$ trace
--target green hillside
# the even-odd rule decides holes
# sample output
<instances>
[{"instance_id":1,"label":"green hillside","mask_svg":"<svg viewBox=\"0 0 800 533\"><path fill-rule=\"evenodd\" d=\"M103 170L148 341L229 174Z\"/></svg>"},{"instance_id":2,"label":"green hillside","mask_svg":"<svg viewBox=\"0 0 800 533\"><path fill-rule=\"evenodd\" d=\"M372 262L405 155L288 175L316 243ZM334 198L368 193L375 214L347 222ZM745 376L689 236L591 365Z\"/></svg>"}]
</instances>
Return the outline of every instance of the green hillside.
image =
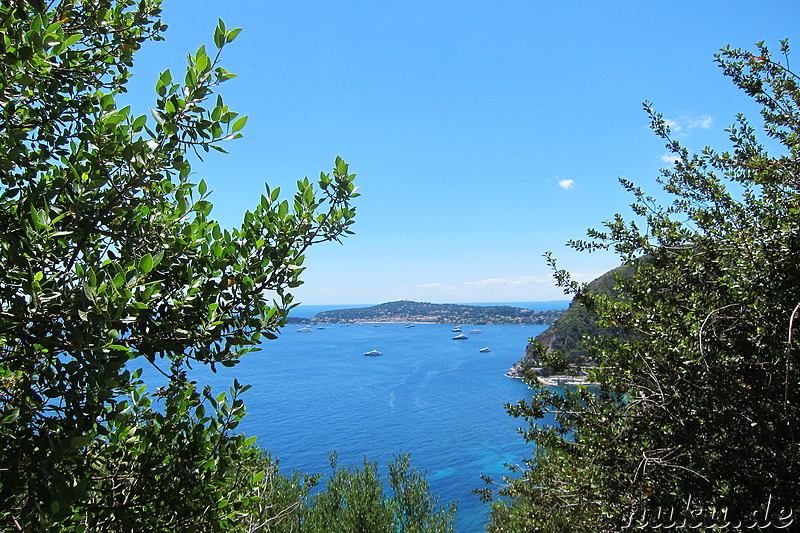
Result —
<instances>
[{"instance_id":1,"label":"green hillside","mask_svg":"<svg viewBox=\"0 0 800 533\"><path fill-rule=\"evenodd\" d=\"M370 307L323 311L312 318L311 323L370 322L420 322L450 324L473 324L477 325L502 324L537 324L542 325L553 324L564 310L535 311L511 306L477 306L457 304L440 304L404 300L384 303Z\"/></svg>"},{"instance_id":2,"label":"green hillside","mask_svg":"<svg viewBox=\"0 0 800 533\"><path fill-rule=\"evenodd\" d=\"M584 337L609 332L598 326L595 321L595 316L588 312L582 303L573 300L567 310L546 330L534 339L544 344L551 351L560 350L568 354L570 361L585 363L589 358L589 353L583 342ZM589 293L607 295L613 294L617 276L626 277L630 275L630 266L621 266L604 274L590 283L586 289ZM535 352L529 344L523 361L526 366L532 366L537 364Z\"/></svg>"}]
</instances>

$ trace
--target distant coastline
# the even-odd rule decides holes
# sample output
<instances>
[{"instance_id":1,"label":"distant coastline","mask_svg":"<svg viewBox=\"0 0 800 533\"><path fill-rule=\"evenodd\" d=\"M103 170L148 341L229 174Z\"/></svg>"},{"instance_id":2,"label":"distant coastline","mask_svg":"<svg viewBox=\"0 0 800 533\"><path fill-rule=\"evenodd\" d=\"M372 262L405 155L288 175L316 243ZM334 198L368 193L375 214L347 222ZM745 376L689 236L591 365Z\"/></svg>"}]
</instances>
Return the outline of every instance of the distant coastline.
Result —
<instances>
[{"instance_id":1,"label":"distant coastline","mask_svg":"<svg viewBox=\"0 0 800 533\"><path fill-rule=\"evenodd\" d=\"M552 309L539 311L508 305L493 305L441 304L403 300L371 306L328 310L317 313L311 317L292 317L289 323L308 323L313 324L332 323L411 323L488 325L497 324L550 325L563 313L564 309ZM562 302L553 302L553 307L564 307Z\"/></svg>"}]
</instances>

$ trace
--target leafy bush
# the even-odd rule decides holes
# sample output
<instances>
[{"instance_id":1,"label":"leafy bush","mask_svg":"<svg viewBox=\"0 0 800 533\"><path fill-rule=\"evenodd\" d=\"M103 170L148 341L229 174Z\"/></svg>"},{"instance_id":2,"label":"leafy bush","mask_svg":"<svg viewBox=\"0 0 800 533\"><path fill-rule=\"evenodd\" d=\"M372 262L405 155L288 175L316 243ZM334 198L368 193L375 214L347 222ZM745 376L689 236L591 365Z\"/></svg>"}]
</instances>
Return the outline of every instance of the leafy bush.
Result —
<instances>
[{"instance_id":1,"label":"leafy bush","mask_svg":"<svg viewBox=\"0 0 800 533\"><path fill-rule=\"evenodd\" d=\"M601 328L620 327L626 336L593 338L588 349L597 362L591 377L602 385L598 395L581 388L571 391L538 390L532 400L511 406L510 412L531 422L524 436L537 445L537 453L501 493L507 497L494 502L491 531L615 531L634 526L651 527L674 510L676 523L705 528L754 527L758 524L787 525L785 517L800 506L798 431L800 427L800 368L797 364L800 287L800 93L797 75L788 68L789 46L784 40L777 55L760 42L755 53L726 47L716 58L726 76L762 106L763 131L779 153L771 155L756 137L756 129L741 114L728 130L732 149L722 152L709 148L693 155L671 136L667 122L645 102L654 129L678 160L661 174L661 185L675 200L665 207L628 181L622 183L633 196L634 219L615 216L600 230L589 232L590 240L571 242L577 250L612 249L633 271L631 278L617 280L618 299L591 294L556 267L556 279L598 318ZM535 423L549 411L556 412L557 426L541 427Z\"/></svg>"},{"instance_id":2,"label":"leafy bush","mask_svg":"<svg viewBox=\"0 0 800 533\"><path fill-rule=\"evenodd\" d=\"M260 460L251 440L233 433L245 410L239 395L247 388L235 383L231 394L214 396L186 378L189 363L231 366L283 326L293 298L288 290L299 285L305 250L312 244L348 235L355 211L350 202L357 195L347 163L337 158L332 174L321 174L317 187L307 179L300 180L293 201L280 200L279 191L268 189L238 228L224 229L209 217L212 208L206 182L192 183L189 153L221 148L220 142L239 137L246 120L213 95L216 86L234 76L219 64L220 51L240 33L219 22L210 56L204 45L188 58L186 73L179 80L166 70L155 83L157 97L149 117L117 106L137 50L144 41L162 39L159 0L102 0L87 2L4 2L0 8L0 256L4 269L0 292L0 521L6 529L143 531L156 530L228 531L238 527L255 502L249 490L271 470L252 471ZM169 378L169 386L149 392L131 367L150 364Z\"/></svg>"}]
</instances>

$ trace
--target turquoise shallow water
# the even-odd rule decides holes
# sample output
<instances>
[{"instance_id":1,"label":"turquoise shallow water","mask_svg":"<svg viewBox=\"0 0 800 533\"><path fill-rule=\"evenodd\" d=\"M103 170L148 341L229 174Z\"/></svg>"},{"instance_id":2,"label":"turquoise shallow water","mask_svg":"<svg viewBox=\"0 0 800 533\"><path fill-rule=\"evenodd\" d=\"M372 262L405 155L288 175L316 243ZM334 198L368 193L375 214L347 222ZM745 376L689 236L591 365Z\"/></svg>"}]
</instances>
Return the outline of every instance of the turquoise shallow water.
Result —
<instances>
[{"instance_id":1,"label":"turquoise shallow water","mask_svg":"<svg viewBox=\"0 0 800 533\"><path fill-rule=\"evenodd\" d=\"M498 480L508 472L503 463L518 463L530 454L530 447L516 431L522 422L507 416L503 404L528 397L530 391L523 382L503 376L510 366L521 358L528 338L544 330L545 326L463 326L468 340L453 341L452 326L420 324L408 329L404 324L356 324L348 326L332 325L304 333L289 325L277 340L264 343L262 351L250 354L236 367L216 374L198 370L194 378L211 384L217 392L229 387L234 377L253 388L243 396L249 413L240 427L246 434L258 436L258 443L280 459L283 470L298 469L307 473L328 471L328 451L338 451L340 464L360 464L364 456L378 463L382 473L387 474L387 463L397 452L411 453L412 465L428 472L431 486L442 502L459 501L457 530L468 533L482 531L489 505L480 502L471 490L485 487L479 475L485 474ZM375 349L384 353L379 357L364 357L364 352ZM477 351L486 345L493 351L486 353ZM478 327L482 334L468 333Z\"/></svg>"}]
</instances>

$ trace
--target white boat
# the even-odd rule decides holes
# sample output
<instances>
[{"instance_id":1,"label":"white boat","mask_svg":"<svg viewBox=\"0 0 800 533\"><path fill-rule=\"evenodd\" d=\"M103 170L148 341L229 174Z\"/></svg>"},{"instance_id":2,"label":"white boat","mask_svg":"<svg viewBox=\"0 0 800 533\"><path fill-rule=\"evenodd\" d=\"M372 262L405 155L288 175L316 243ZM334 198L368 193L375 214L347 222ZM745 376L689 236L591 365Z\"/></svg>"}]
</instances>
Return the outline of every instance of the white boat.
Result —
<instances>
[{"instance_id":1,"label":"white boat","mask_svg":"<svg viewBox=\"0 0 800 533\"><path fill-rule=\"evenodd\" d=\"M450 331L455 332L462 332L462 327L460 326L456 326Z\"/></svg>"},{"instance_id":2,"label":"white boat","mask_svg":"<svg viewBox=\"0 0 800 533\"><path fill-rule=\"evenodd\" d=\"M479 352L484 353L490 352L491 351L490 348L486 347L479 349Z\"/></svg>"},{"instance_id":3,"label":"white boat","mask_svg":"<svg viewBox=\"0 0 800 533\"><path fill-rule=\"evenodd\" d=\"M312 332L313 330L309 327L301 327L301 328L296 331L299 332L304 332L302 333L308 332Z\"/></svg>"},{"instance_id":4,"label":"white boat","mask_svg":"<svg viewBox=\"0 0 800 533\"><path fill-rule=\"evenodd\" d=\"M372 350L365 353L363 354L366 356L379 356L383 355L382 352L381 352L377 350Z\"/></svg>"},{"instance_id":5,"label":"white boat","mask_svg":"<svg viewBox=\"0 0 800 533\"><path fill-rule=\"evenodd\" d=\"M471 331L470 330L470 334L478 334L482 333L480 329L475 329Z\"/></svg>"},{"instance_id":6,"label":"white boat","mask_svg":"<svg viewBox=\"0 0 800 533\"><path fill-rule=\"evenodd\" d=\"M464 340L469 338L467 336L463 334L460 334L451 338L454 340Z\"/></svg>"}]
</instances>

